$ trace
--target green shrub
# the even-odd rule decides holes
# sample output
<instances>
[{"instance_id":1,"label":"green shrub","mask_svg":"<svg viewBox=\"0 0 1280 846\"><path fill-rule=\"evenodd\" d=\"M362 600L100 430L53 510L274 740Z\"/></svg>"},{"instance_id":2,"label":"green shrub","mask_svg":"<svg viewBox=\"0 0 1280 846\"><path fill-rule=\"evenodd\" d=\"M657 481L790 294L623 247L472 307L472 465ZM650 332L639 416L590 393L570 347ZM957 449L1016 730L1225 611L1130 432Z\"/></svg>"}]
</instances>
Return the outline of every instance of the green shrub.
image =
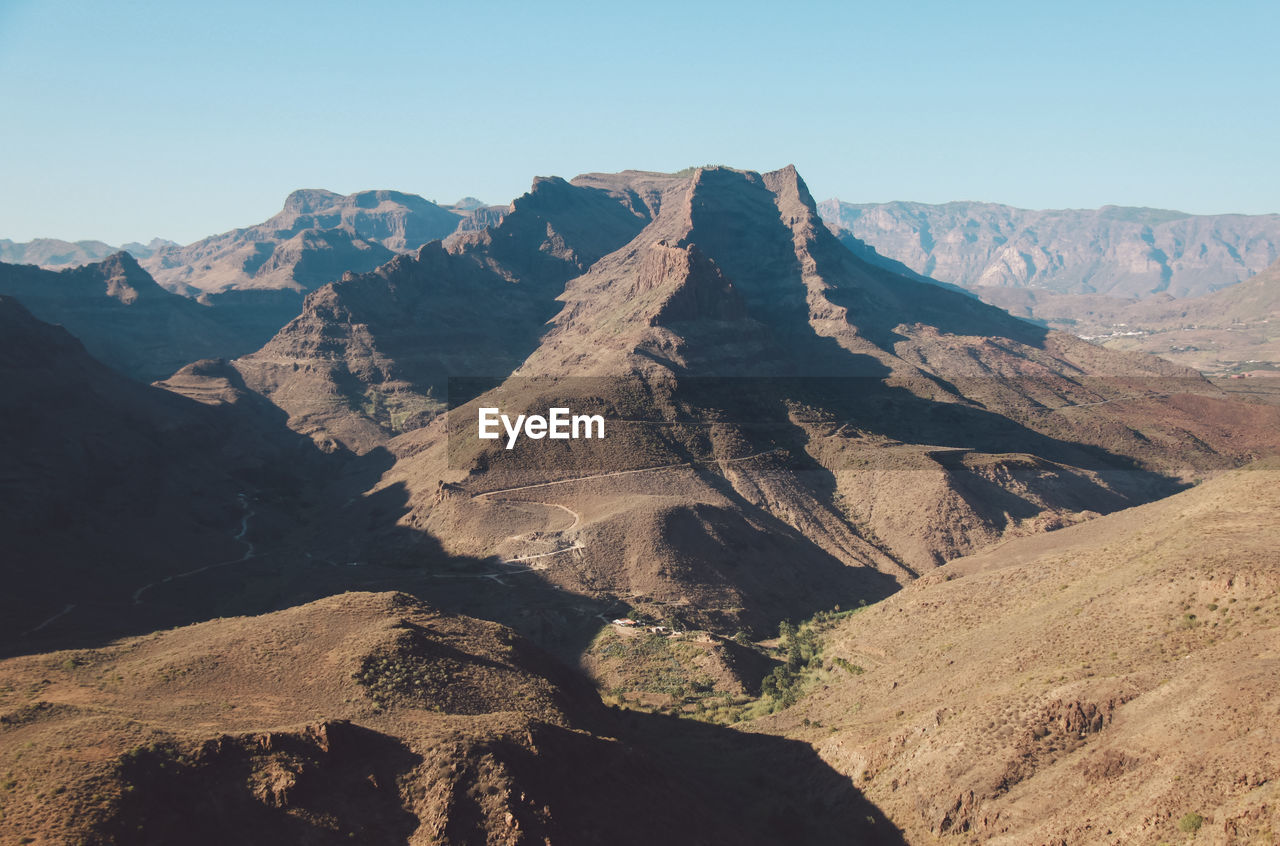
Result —
<instances>
[{"instance_id":1,"label":"green shrub","mask_svg":"<svg viewBox=\"0 0 1280 846\"><path fill-rule=\"evenodd\" d=\"M1195 833L1200 829L1203 823L1203 818L1200 814L1193 812L1189 812L1180 819L1179 826L1180 830L1187 833Z\"/></svg>"}]
</instances>

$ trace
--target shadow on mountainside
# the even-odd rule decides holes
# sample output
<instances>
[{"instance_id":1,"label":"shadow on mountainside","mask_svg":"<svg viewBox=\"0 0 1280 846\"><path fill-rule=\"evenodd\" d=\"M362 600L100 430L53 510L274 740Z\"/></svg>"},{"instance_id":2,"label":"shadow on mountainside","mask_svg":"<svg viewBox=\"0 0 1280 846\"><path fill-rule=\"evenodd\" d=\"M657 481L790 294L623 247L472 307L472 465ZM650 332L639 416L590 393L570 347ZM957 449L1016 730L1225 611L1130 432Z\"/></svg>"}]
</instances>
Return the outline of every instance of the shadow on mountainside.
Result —
<instances>
[{"instance_id":1,"label":"shadow on mountainside","mask_svg":"<svg viewBox=\"0 0 1280 846\"><path fill-rule=\"evenodd\" d=\"M164 747L141 747L122 758L119 774L124 790L118 809L99 825L98 834L118 843L151 844L185 843L195 846L235 843L251 846L284 843L334 844L338 843L405 844L420 821L405 808L397 784L424 761L399 739L354 724L339 722L323 725L323 740L307 733L269 732L261 735L223 736L208 741L187 757Z\"/></svg>"},{"instance_id":2,"label":"shadow on mountainside","mask_svg":"<svg viewBox=\"0 0 1280 846\"><path fill-rule=\"evenodd\" d=\"M810 744L666 715L619 712L618 737L642 749L663 769L679 772L696 786L697 798L711 811L739 821L754 836L750 842L811 844L815 846L856 843L889 846L906 843L901 831L855 787L850 778L829 767Z\"/></svg>"},{"instance_id":3,"label":"shadow on mountainside","mask_svg":"<svg viewBox=\"0 0 1280 846\"><path fill-rule=\"evenodd\" d=\"M224 733L187 743L161 743L136 747L121 758L116 774L123 789L119 803L94 826L94 834L115 842L152 843L403 843L425 828L453 843L488 843L496 830L521 834L521 840L570 844L619 844L686 843L692 846L802 844L821 846L854 843L894 846L905 843L902 832L843 775L828 766L808 743L683 719L601 708L594 697L575 706L572 728L535 720L514 734L479 715L464 728L449 728L450 742L423 755L408 739L343 720L324 720L303 729Z\"/></svg>"},{"instance_id":4,"label":"shadow on mountainside","mask_svg":"<svg viewBox=\"0 0 1280 846\"><path fill-rule=\"evenodd\" d=\"M780 356L754 373L785 376L774 388L726 379L726 386L709 392L703 385L709 380L695 376L685 394L724 394L741 408L748 407L737 395L753 393L810 402L844 424L894 441L997 454L1020 452L1116 477L1116 484L1130 493L1124 505L1173 492L1179 487L1157 471L1160 455L1142 435L1113 420L1082 426L1053 416L1056 407L1072 404L1061 392L1093 401L1113 398L1136 379L1097 380L1091 387L1079 366L1049 356L1038 362L1024 358L1025 351L1046 351L1049 332L965 294L898 275L860 259L819 223L810 231L803 228L805 218L817 219L803 184L792 170L757 177L726 169L703 171L693 202L687 239L713 260L741 296L751 319L765 328ZM753 418L772 425L780 415L766 407ZM907 367L893 375L881 355L897 358ZM914 340L902 333L922 329ZM1124 363L1110 353L1113 367Z\"/></svg>"},{"instance_id":5,"label":"shadow on mountainside","mask_svg":"<svg viewBox=\"0 0 1280 846\"><path fill-rule=\"evenodd\" d=\"M67 580L31 610L19 636L0 650L7 654L96 645L112 637L142 633L216 617L260 614L348 590L401 590L446 610L505 623L566 660L575 661L606 621L629 610L624 602L562 590L536 571L508 568L495 560L448 555L434 535L401 522L410 513L409 492L399 483L368 493L394 461L385 449L344 460L315 451L309 460L297 453L297 466L313 461L311 475L259 467L235 519L225 520L228 551L219 559L176 563L168 570L100 572L85 581ZM743 453L781 450L779 465L835 513L838 499L834 474L806 452L811 433L789 417L794 407L821 402L835 420L910 443L994 453L1020 452L1095 470L1112 482L1112 490L1094 484L1087 506L1096 511L1110 511L1177 490L1175 482L1098 448L1052 439L992 413L954 403L934 403L872 379L755 381L730 379L681 388L683 396L724 413L741 437ZM848 567L768 511L748 501L713 463L696 466L696 474L737 508L702 507L675 513L663 524L687 550L689 562L706 561L707 570L687 574L698 583L731 585L742 594L750 628L768 632L782 619L804 619L830 607L882 599L897 588L892 577L866 567ZM1005 502L1011 516L1022 517L1026 505L981 479L965 477L972 496ZM751 548L738 551L716 547L718 536L749 540ZM724 569L734 559L762 564ZM676 452L677 461L697 456ZM762 566L767 558L783 568ZM34 556L40 544L26 546Z\"/></svg>"}]
</instances>

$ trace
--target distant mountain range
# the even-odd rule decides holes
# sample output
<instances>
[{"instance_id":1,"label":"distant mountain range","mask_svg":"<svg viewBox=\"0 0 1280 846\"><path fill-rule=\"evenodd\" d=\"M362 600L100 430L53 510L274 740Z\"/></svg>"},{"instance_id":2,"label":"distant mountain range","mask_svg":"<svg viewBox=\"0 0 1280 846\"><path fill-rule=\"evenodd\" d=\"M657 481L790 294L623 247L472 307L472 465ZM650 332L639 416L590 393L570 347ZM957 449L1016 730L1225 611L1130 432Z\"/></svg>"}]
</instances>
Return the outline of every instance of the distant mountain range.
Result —
<instances>
[{"instance_id":1,"label":"distant mountain range","mask_svg":"<svg viewBox=\"0 0 1280 846\"><path fill-rule=\"evenodd\" d=\"M398 253L411 251L428 242L449 236L465 216L414 195L392 191L365 191L345 196L322 190L298 190L289 195L281 212L263 223L214 236L183 246L172 246L155 252L142 263L161 285L178 292L196 295L248 289L285 289L304 293L335 279L347 271L365 272L383 264Z\"/></svg>"},{"instance_id":2,"label":"distant mountain range","mask_svg":"<svg viewBox=\"0 0 1280 846\"><path fill-rule=\"evenodd\" d=\"M882 254L923 275L977 292L991 288L1027 288L1062 294L1098 294L1138 298L1163 293L1176 297L1197 296L1234 284L1253 275L1280 259L1280 215L1191 215L1176 211L1109 206L1091 210L1027 210L993 203L957 202L936 205L908 202L854 204L832 199L820 204L821 217L834 228L847 230Z\"/></svg>"},{"instance_id":3,"label":"distant mountain range","mask_svg":"<svg viewBox=\"0 0 1280 846\"><path fill-rule=\"evenodd\" d=\"M185 246L157 239L148 245L130 244L121 250L93 240L74 243L45 239L24 243L0 241L0 293L17 297L41 319L68 326L99 359L125 374L149 381L167 376L183 365L202 358L235 357L257 349L301 310L303 294L352 271L369 271L406 252L465 228L478 229L500 220L505 210L489 207L472 197L443 208L415 195L389 191L367 191L345 196L318 189L292 192L281 212L262 224L214 236Z\"/></svg>"},{"instance_id":4,"label":"distant mountain range","mask_svg":"<svg viewBox=\"0 0 1280 846\"><path fill-rule=\"evenodd\" d=\"M28 264L50 269L58 269L78 266L100 260L123 250L139 259L148 258L158 250L169 247L177 247L177 243L157 238L144 245L134 241L121 247L115 247L99 241L88 240L72 242L56 239L42 238L20 243L0 238L0 262L15 264Z\"/></svg>"},{"instance_id":5,"label":"distant mountain range","mask_svg":"<svg viewBox=\"0 0 1280 846\"><path fill-rule=\"evenodd\" d=\"M1280 342L1273 326L1276 277L1280 251L1280 214L1195 216L1166 210L1109 206L1094 210L1033 211L986 203L921 204L917 203L852 204L830 199L818 206L827 224L864 259L899 272L958 286L1011 313L1116 349L1143 350L1212 374L1280 369ZM1243 281L1256 279L1252 294L1231 294Z\"/></svg>"},{"instance_id":6,"label":"distant mountain range","mask_svg":"<svg viewBox=\"0 0 1280 846\"><path fill-rule=\"evenodd\" d=\"M1280 261L1245 281L1198 297L1175 298L1163 293L1140 299L1100 295L1062 294L1027 288L983 288L979 292L984 300L1019 315L1115 349L1140 350L1215 375L1280 372Z\"/></svg>"},{"instance_id":7,"label":"distant mountain range","mask_svg":"<svg viewBox=\"0 0 1280 846\"><path fill-rule=\"evenodd\" d=\"M445 238L460 228L476 228L470 219L476 216L487 223L500 219L503 207L492 207L471 196L449 206L440 206L417 195L394 191L364 191L345 196L321 189L296 190L286 198L282 211L263 223L213 236L185 245L158 238L144 245L136 242L117 247L98 241L70 242L46 238L20 243L0 238L0 262L59 269L93 263L124 250L137 259L160 285L176 293L197 296L236 290L278 289L304 293L347 272L371 270L399 253L411 252L429 241Z\"/></svg>"}]
</instances>

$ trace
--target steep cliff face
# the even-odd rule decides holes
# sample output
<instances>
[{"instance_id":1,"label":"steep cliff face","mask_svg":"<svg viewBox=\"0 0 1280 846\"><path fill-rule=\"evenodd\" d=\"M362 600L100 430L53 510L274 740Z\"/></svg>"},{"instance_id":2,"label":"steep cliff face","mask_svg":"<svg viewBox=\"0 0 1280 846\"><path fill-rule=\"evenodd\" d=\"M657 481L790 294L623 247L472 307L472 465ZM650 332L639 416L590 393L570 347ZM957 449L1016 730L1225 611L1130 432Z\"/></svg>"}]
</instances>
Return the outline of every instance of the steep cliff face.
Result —
<instances>
[{"instance_id":1,"label":"steep cliff face","mask_svg":"<svg viewBox=\"0 0 1280 846\"><path fill-rule=\"evenodd\" d=\"M1181 297L1201 295L1248 278L1280 258L1280 215L1229 215L1199 216L1164 210L1108 206L1095 210L1025 210L996 204L959 202L935 205L917 203L853 204L830 199L821 205L823 218L834 227L846 229L888 258L900 261L921 274L967 288L994 287L1033 288L1068 294L1106 294L1122 297L1143 297L1160 293Z\"/></svg>"}]
</instances>

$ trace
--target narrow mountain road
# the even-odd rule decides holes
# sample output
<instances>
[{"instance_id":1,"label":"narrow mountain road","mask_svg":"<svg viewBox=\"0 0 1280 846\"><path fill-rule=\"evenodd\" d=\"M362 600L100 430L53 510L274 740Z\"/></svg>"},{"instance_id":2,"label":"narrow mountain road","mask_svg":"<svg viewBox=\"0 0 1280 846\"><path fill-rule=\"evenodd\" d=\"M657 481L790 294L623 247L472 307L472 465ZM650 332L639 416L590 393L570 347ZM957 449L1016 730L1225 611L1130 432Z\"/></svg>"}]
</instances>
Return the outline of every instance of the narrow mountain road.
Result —
<instances>
[{"instance_id":1,"label":"narrow mountain road","mask_svg":"<svg viewBox=\"0 0 1280 846\"><path fill-rule=\"evenodd\" d=\"M246 538L249 528L249 522L256 513L250 506L246 494L240 493L238 498L244 511L238 531L233 538L245 545L245 552L241 557L208 565L186 572L169 576L157 581L146 584L134 591L132 595L133 604L141 605L143 594L158 584L166 583L198 574L216 568L244 562L256 557L254 544ZM61 610L32 628L22 633L22 638L42 630L71 612L78 606L70 602Z\"/></svg>"},{"instance_id":2,"label":"narrow mountain road","mask_svg":"<svg viewBox=\"0 0 1280 846\"><path fill-rule=\"evenodd\" d=\"M476 493L471 498L477 499L525 490L569 484L596 479L617 477L706 464L715 464L720 465L743 462L768 455L786 453L784 449L779 448L733 459L713 459L689 461L637 469L618 471L519 486Z\"/></svg>"},{"instance_id":3,"label":"narrow mountain road","mask_svg":"<svg viewBox=\"0 0 1280 846\"><path fill-rule=\"evenodd\" d=\"M23 638L43 629L55 621L72 611L77 606L74 604L67 604L62 610L42 622L36 626L22 633Z\"/></svg>"},{"instance_id":4,"label":"narrow mountain road","mask_svg":"<svg viewBox=\"0 0 1280 846\"><path fill-rule=\"evenodd\" d=\"M490 499L499 495L597 479L617 477L704 464L721 466L755 459L763 456L786 452L779 448L733 459L710 459L702 461L690 461L637 469L611 472L482 492L472 495L473 500ZM564 511L573 517L573 524L550 534L564 534L577 528L581 522L581 515L576 511L560 503L531 500L499 499L494 501L517 503L523 505L538 505ZM514 565L529 561L548 558L587 548L579 541L575 540L571 545L553 551L519 556L501 560L503 564ZM501 576L547 569L543 566L530 566L504 573L460 574L439 574L436 578L490 578L502 584ZM507 540L522 540L526 535L511 535Z\"/></svg>"},{"instance_id":5,"label":"narrow mountain road","mask_svg":"<svg viewBox=\"0 0 1280 846\"><path fill-rule=\"evenodd\" d=\"M233 538L245 545L246 549L241 557L208 565L186 572L167 576L155 582L149 583L139 588L133 593L132 598L135 605L141 605L143 594L158 584L167 583L199 574L213 569L242 563L256 557L255 545L246 539L250 519L257 514L250 506L246 495L242 492L238 497L244 510L239 531Z\"/></svg>"},{"instance_id":6,"label":"narrow mountain road","mask_svg":"<svg viewBox=\"0 0 1280 846\"><path fill-rule=\"evenodd\" d=\"M507 564L517 564L528 561L556 556L579 549L585 549L585 545L576 541L573 545L549 552L520 556L503 560L502 563ZM546 568L532 567L528 569L544 569Z\"/></svg>"},{"instance_id":7,"label":"narrow mountain road","mask_svg":"<svg viewBox=\"0 0 1280 846\"><path fill-rule=\"evenodd\" d=\"M1073 409L1094 407L1107 404L1132 400L1152 399L1169 397L1173 395L1168 393L1154 393L1156 394L1134 395L1130 395L1094 402L1066 405L1045 409L1045 413L1052 412L1056 412Z\"/></svg>"}]
</instances>

